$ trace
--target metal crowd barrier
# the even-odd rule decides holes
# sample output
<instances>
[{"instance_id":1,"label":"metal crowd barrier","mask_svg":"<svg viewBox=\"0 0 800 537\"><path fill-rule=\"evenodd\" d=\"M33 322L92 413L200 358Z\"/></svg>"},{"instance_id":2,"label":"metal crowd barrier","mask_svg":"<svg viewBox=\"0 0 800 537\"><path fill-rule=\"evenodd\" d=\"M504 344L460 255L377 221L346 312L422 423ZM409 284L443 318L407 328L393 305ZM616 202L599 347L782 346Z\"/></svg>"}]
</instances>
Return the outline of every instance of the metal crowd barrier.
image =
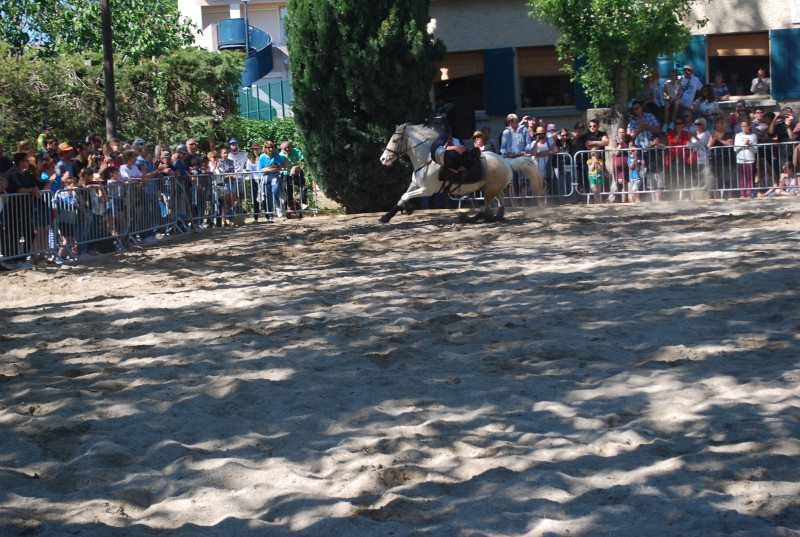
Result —
<instances>
[{"instance_id":1,"label":"metal crowd barrier","mask_svg":"<svg viewBox=\"0 0 800 537\"><path fill-rule=\"evenodd\" d=\"M275 216L299 217L303 214L318 215L314 190L279 173L275 178L262 177L260 172L224 175L168 176L156 179L120 181L42 192L38 195L24 194L0 194L0 260L11 263L38 257L59 263L91 254L123 250L156 240L156 235L169 236L207 227L244 224L246 217ZM274 205L264 198L267 186L274 187Z\"/></svg>"},{"instance_id":2,"label":"metal crowd barrier","mask_svg":"<svg viewBox=\"0 0 800 537\"><path fill-rule=\"evenodd\" d=\"M756 159L751 163L740 162L734 145L710 147L698 145L664 146L579 151L574 154L564 153L549 156L545 175L546 195L537 197L532 195L529 179L517 172L504 193L509 206L520 206L553 203L578 202L591 203L594 197L589 181L588 163L595 152L602 163L602 182L598 193L602 202L650 201L696 199L718 199L764 195L779 187L780 175L786 164L791 163L796 168L800 162L800 141L796 142L756 144ZM483 193L477 192L468 196L450 196L460 207L467 202L474 206L483 201ZM629 158L635 150L637 156L639 177L635 192L632 188Z\"/></svg>"}]
</instances>

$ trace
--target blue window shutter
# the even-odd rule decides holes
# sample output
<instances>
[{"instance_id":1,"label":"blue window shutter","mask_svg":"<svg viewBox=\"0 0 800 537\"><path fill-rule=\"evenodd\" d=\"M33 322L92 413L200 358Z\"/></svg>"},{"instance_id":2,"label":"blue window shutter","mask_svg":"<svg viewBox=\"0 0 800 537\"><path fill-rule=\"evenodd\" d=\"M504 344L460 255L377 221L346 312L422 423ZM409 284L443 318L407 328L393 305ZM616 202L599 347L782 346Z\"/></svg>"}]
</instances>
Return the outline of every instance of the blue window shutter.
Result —
<instances>
[{"instance_id":1,"label":"blue window shutter","mask_svg":"<svg viewBox=\"0 0 800 537\"><path fill-rule=\"evenodd\" d=\"M800 63L798 59L800 55L800 28L770 30L769 34L770 44L770 61L771 95L774 99L793 99L800 98Z\"/></svg>"},{"instance_id":2,"label":"blue window shutter","mask_svg":"<svg viewBox=\"0 0 800 537\"><path fill-rule=\"evenodd\" d=\"M689 43L683 53L675 56L681 67L686 64L691 65L694 69L694 73L704 84L707 80L706 73L707 69L706 62L706 35L691 35Z\"/></svg>"},{"instance_id":3,"label":"blue window shutter","mask_svg":"<svg viewBox=\"0 0 800 537\"><path fill-rule=\"evenodd\" d=\"M487 114L507 114L517 110L515 81L514 48L501 48L484 50L484 74L485 108Z\"/></svg>"}]
</instances>

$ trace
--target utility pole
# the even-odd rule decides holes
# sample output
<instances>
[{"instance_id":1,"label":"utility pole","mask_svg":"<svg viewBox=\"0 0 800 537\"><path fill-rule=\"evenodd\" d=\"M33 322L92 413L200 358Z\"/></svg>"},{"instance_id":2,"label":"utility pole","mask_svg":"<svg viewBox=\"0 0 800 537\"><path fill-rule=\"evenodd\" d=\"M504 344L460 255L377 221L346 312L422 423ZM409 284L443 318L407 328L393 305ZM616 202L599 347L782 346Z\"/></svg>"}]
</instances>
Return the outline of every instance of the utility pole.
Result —
<instances>
[{"instance_id":1,"label":"utility pole","mask_svg":"<svg viewBox=\"0 0 800 537\"><path fill-rule=\"evenodd\" d=\"M112 41L111 14L109 0L100 0L103 55L104 89L105 99L106 140L109 140L116 137L116 107L115 86Z\"/></svg>"}]
</instances>

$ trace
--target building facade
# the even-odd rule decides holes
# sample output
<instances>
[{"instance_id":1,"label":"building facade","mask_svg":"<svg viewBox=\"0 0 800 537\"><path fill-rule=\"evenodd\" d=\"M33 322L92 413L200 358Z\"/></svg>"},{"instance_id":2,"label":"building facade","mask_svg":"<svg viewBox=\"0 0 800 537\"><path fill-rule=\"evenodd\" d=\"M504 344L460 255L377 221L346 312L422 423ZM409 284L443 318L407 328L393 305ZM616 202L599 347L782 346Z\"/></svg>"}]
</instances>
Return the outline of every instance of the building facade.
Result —
<instances>
[{"instance_id":1,"label":"building facade","mask_svg":"<svg viewBox=\"0 0 800 537\"><path fill-rule=\"evenodd\" d=\"M512 112L563 120L563 125L583 117L591 106L579 87L574 85L563 72L554 47L558 34L554 28L528 16L529 9L523 0L431 0L430 11L432 33L446 44L448 52L439 69L432 92L435 101L455 101L460 130L467 131L480 123L499 128L506 114ZM712 82L716 73L723 73L733 98L751 98L750 85L760 65L768 68L772 81L771 95L759 98L759 104L800 101L800 0L714 0L696 3L693 19L687 22L695 29L697 19L708 19L706 26L696 31L685 51L677 51L672 61L692 64L703 82ZM250 25L264 30L274 38L274 68L265 79L289 78L289 57L285 45L284 19L286 15L286 2L252 0L246 4ZM228 0L178 0L181 12L201 28L196 44L212 50L217 50L215 26L222 19L244 17L245 3Z\"/></svg>"}]
</instances>

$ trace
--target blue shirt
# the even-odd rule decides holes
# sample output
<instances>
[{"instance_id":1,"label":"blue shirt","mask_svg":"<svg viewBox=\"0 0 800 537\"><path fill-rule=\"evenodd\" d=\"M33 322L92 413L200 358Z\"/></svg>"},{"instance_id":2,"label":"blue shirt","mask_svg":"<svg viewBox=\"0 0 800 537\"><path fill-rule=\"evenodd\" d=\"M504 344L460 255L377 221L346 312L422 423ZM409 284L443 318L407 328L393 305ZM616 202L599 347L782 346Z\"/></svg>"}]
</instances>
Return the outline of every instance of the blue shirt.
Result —
<instances>
[{"instance_id":1,"label":"blue shirt","mask_svg":"<svg viewBox=\"0 0 800 537\"><path fill-rule=\"evenodd\" d=\"M284 163L285 159L279 152L273 150L272 156L268 157L265 152L259 156L257 165L259 170L274 164L280 166ZM278 170L273 172L265 172L264 177L278 173Z\"/></svg>"}]
</instances>

